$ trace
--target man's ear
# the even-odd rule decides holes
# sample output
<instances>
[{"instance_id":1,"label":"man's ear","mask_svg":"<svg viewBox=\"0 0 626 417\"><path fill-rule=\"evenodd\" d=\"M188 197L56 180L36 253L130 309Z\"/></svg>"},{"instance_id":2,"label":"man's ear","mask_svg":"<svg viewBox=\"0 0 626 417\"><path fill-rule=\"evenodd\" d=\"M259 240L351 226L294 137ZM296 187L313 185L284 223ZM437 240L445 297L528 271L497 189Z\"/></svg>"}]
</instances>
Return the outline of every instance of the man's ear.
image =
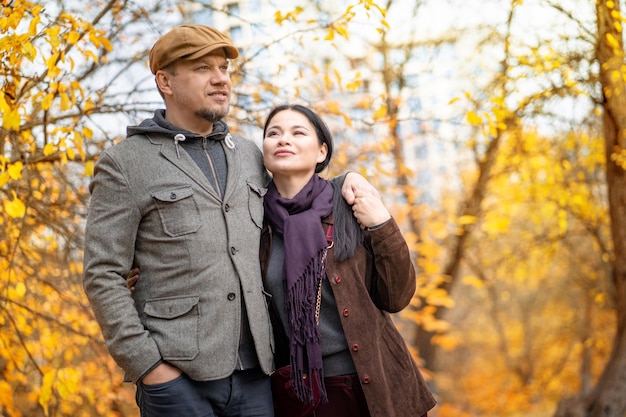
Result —
<instances>
[{"instance_id":1,"label":"man's ear","mask_svg":"<svg viewBox=\"0 0 626 417\"><path fill-rule=\"evenodd\" d=\"M168 71L158 70L155 76L155 81L159 90L165 95L171 95L172 93L171 84L172 80L172 76Z\"/></svg>"}]
</instances>

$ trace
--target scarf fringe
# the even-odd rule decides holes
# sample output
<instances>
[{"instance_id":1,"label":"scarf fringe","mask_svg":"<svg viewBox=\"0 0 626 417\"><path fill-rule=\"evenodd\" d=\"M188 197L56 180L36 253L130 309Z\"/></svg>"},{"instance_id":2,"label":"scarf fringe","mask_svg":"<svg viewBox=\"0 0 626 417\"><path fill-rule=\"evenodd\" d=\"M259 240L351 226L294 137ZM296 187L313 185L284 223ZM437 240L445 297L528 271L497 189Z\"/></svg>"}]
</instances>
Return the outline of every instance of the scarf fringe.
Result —
<instances>
[{"instance_id":1,"label":"scarf fringe","mask_svg":"<svg viewBox=\"0 0 626 417\"><path fill-rule=\"evenodd\" d=\"M290 360L292 372L291 377L291 383L295 393L301 401L315 403L316 392L319 392L319 397L324 404L328 401L324 383L323 366L321 358L320 335L316 320L317 288L325 274L325 259L326 247L308 262L307 267L290 288L287 288L286 306L291 328L291 339ZM316 347L319 352L309 352L312 346ZM304 379L306 369L307 378Z\"/></svg>"}]
</instances>

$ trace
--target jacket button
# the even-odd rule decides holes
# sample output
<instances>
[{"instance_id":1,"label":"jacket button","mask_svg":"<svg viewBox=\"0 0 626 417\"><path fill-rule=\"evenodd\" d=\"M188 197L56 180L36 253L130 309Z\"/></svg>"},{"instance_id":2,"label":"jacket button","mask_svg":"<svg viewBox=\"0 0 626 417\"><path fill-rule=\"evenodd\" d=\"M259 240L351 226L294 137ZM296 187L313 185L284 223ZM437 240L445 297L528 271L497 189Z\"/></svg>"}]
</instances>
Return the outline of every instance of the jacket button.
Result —
<instances>
[{"instance_id":1,"label":"jacket button","mask_svg":"<svg viewBox=\"0 0 626 417\"><path fill-rule=\"evenodd\" d=\"M235 247L231 247L230 249L231 255L235 255L237 251Z\"/></svg>"},{"instance_id":2,"label":"jacket button","mask_svg":"<svg viewBox=\"0 0 626 417\"><path fill-rule=\"evenodd\" d=\"M176 193L173 193L173 191L170 195L170 199L173 200L177 199L176 198Z\"/></svg>"},{"instance_id":3,"label":"jacket button","mask_svg":"<svg viewBox=\"0 0 626 417\"><path fill-rule=\"evenodd\" d=\"M340 277L339 275L335 277L335 282L338 284L340 284L342 279L341 276Z\"/></svg>"},{"instance_id":4,"label":"jacket button","mask_svg":"<svg viewBox=\"0 0 626 417\"><path fill-rule=\"evenodd\" d=\"M229 212L230 208L229 204L225 204L224 208L225 212Z\"/></svg>"},{"instance_id":5,"label":"jacket button","mask_svg":"<svg viewBox=\"0 0 626 417\"><path fill-rule=\"evenodd\" d=\"M371 382L371 378L367 375L363 377L362 382L365 384L369 384Z\"/></svg>"},{"instance_id":6,"label":"jacket button","mask_svg":"<svg viewBox=\"0 0 626 417\"><path fill-rule=\"evenodd\" d=\"M228 294L227 297L229 301L233 301L236 297L235 293L232 293L232 292Z\"/></svg>"},{"instance_id":7,"label":"jacket button","mask_svg":"<svg viewBox=\"0 0 626 417\"><path fill-rule=\"evenodd\" d=\"M346 317L349 315L349 311L347 308L343 310L343 316Z\"/></svg>"},{"instance_id":8,"label":"jacket button","mask_svg":"<svg viewBox=\"0 0 626 417\"><path fill-rule=\"evenodd\" d=\"M358 352L359 348L359 345L358 344L354 344L352 345L352 349L354 352Z\"/></svg>"}]
</instances>

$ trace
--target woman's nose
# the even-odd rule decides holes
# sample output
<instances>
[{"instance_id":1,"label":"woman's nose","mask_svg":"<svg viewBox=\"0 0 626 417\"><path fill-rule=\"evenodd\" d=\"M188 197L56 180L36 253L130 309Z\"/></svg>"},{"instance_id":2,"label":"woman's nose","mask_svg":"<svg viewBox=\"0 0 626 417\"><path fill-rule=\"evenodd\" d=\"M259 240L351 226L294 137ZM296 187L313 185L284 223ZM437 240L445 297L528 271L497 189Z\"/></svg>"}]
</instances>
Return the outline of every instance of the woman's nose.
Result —
<instances>
[{"instance_id":1,"label":"woman's nose","mask_svg":"<svg viewBox=\"0 0 626 417\"><path fill-rule=\"evenodd\" d=\"M291 141L291 135L287 133L286 133L282 135L281 136L279 139L279 144L289 144Z\"/></svg>"}]
</instances>

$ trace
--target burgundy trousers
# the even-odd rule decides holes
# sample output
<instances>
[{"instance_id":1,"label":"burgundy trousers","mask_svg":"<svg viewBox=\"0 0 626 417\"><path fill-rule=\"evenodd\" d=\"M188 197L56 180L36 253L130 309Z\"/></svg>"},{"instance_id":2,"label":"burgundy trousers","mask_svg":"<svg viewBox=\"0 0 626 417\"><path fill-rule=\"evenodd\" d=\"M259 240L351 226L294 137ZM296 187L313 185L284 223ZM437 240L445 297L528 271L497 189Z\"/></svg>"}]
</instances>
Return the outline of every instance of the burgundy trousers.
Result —
<instances>
[{"instance_id":1,"label":"burgundy trousers","mask_svg":"<svg viewBox=\"0 0 626 417\"><path fill-rule=\"evenodd\" d=\"M324 379L326 390L329 402L319 406L310 417L370 417L364 394L359 380L356 374L328 377ZM427 417L426 413L425 415L421 417Z\"/></svg>"}]
</instances>

